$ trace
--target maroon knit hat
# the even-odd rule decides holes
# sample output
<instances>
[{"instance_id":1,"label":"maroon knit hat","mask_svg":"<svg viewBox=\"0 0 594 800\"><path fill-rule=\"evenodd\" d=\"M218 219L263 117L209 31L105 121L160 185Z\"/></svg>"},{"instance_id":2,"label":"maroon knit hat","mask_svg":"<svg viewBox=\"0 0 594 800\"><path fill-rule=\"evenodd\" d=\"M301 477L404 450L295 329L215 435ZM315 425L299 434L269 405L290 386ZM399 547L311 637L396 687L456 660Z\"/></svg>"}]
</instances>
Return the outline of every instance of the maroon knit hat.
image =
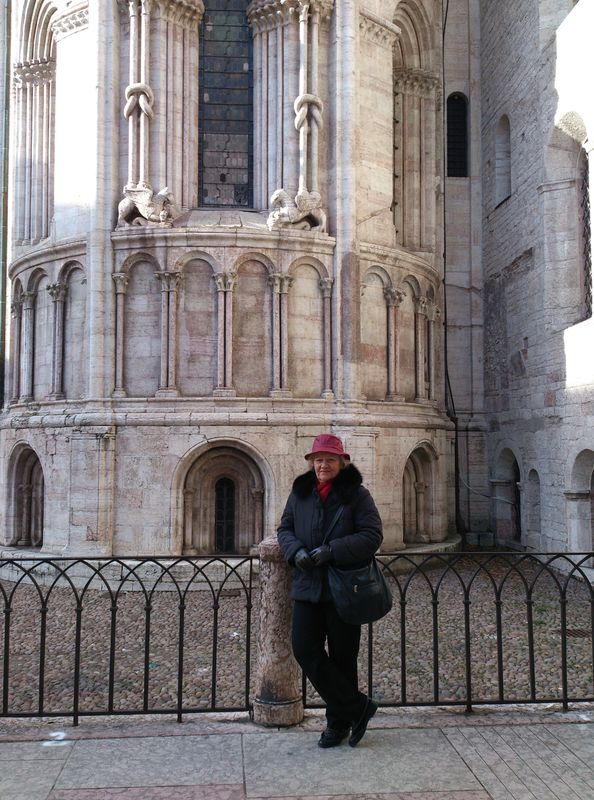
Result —
<instances>
[{"instance_id":1,"label":"maroon knit hat","mask_svg":"<svg viewBox=\"0 0 594 800\"><path fill-rule=\"evenodd\" d=\"M305 455L305 459L309 459L313 455L317 453L328 453L338 455L347 460L351 460L349 454L344 451L343 444L340 438L331 434L321 434L315 437L312 447L311 452Z\"/></svg>"}]
</instances>

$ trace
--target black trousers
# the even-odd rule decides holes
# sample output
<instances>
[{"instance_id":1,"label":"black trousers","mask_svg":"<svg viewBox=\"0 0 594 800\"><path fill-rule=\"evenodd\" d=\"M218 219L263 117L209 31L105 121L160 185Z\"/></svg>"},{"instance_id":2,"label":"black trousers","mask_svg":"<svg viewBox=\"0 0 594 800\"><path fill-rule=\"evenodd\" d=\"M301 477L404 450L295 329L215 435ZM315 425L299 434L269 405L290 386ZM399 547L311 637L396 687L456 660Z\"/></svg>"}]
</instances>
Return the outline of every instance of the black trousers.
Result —
<instances>
[{"instance_id":1,"label":"black trousers","mask_svg":"<svg viewBox=\"0 0 594 800\"><path fill-rule=\"evenodd\" d=\"M326 705L326 715L328 727L338 730L345 729L360 718L365 708L367 697L358 690L357 660L360 644L361 626L344 623L338 615L332 603L312 603L295 600L294 607L292 641L295 658Z\"/></svg>"}]
</instances>

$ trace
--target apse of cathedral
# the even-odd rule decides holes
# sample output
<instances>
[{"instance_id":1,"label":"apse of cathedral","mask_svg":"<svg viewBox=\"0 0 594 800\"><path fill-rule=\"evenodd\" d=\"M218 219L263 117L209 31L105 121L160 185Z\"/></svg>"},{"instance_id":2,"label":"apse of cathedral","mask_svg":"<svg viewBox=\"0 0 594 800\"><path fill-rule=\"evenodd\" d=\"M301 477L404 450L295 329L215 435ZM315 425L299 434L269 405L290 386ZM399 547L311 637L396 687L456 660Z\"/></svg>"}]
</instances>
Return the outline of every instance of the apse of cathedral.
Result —
<instances>
[{"instance_id":1,"label":"apse of cathedral","mask_svg":"<svg viewBox=\"0 0 594 800\"><path fill-rule=\"evenodd\" d=\"M293 478L308 467L303 457L318 432L339 434L373 495L383 519L385 552L491 544L535 550L590 550L593 542L594 398L590 201L594 104L591 97L593 6L586 0L197 0L5 0L0 7L0 139L2 190L3 404L0 422L0 545L63 555L248 554L274 532Z\"/></svg>"}]
</instances>

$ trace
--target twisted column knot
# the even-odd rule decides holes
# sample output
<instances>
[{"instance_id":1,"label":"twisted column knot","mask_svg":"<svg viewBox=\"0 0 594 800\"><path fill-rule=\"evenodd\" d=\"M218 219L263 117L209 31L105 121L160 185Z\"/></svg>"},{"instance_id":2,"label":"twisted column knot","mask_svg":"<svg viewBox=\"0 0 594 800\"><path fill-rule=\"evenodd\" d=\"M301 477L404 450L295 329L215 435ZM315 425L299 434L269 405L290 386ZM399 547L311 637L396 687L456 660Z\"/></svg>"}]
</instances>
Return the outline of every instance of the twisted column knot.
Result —
<instances>
[{"instance_id":1,"label":"twisted column knot","mask_svg":"<svg viewBox=\"0 0 594 800\"><path fill-rule=\"evenodd\" d=\"M323 120L322 116L323 108L323 102L318 96L306 93L298 96L294 102L294 110L296 115L295 122L295 129L300 130L306 123L309 112L320 131L323 126Z\"/></svg>"},{"instance_id":2,"label":"twisted column knot","mask_svg":"<svg viewBox=\"0 0 594 800\"><path fill-rule=\"evenodd\" d=\"M134 83L127 86L125 93L126 102L124 110L124 116L127 120L131 116L138 104L142 112L152 119L154 115L153 109L154 97L153 91L149 85L144 83Z\"/></svg>"}]
</instances>

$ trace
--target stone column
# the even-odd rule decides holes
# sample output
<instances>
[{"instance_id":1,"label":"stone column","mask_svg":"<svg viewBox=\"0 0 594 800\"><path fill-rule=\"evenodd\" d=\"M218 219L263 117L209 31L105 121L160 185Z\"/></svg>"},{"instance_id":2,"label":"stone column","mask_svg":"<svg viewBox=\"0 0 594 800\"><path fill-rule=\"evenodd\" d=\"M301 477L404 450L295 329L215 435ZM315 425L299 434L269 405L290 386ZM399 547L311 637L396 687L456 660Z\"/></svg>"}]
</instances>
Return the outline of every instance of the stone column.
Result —
<instances>
[{"instance_id":1,"label":"stone column","mask_svg":"<svg viewBox=\"0 0 594 800\"><path fill-rule=\"evenodd\" d=\"M436 352L435 331L435 325L441 314L440 310L435 304L431 304L428 310L427 341L428 374L429 392L429 398L432 402L436 400L435 361Z\"/></svg>"},{"instance_id":2,"label":"stone column","mask_svg":"<svg viewBox=\"0 0 594 800\"><path fill-rule=\"evenodd\" d=\"M154 274L161 282L161 356L160 385L155 396L164 397L178 396L179 392L176 383L177 306L177 294L181 273L160 271Z\"/></svg>"},{"instance_id":3,"label":"stone column","mask_svg":"<svg viewBox=\"0 0 594 800\"><path fill-rule=\"evenodd\" d=\"M235 391L232 385L232 353L233 331L233 292L236 284L237 276L234 272L221 272L214 276L218 294L218 315L217 326L218 330L217 365L217 385L213 393L214 397L235 397Z\"/></svg>"},{"instance_id":4,"label":"stone column","mask_svg":"<svg viewBox=\"0 0 594 800\"><path fill-rule=\"evenodd\" d=\"M20 296L11 302L12 327L11 348L11 384L10 402L13 403L19 399L20 384L21 356L22 303L22 296Z\"/></svg>"},{"instance_id":5,"label":"stone column","mask_svg":"<svg viewBox=\"0 0 594 800\"><path fill-rule=\"evenodd\" d=\"M422 297L415 299L415 359L416 381L416 393L415 402L426 402L425 376L425 354L426 350L425 333L425 326L427 310L427 299Z\"/></svg>"},{"instance_id":6,"label":"stone column","mask_svg":"<svg viewBox=\"0 0 594 800\"><path fill-rule=\"evenodd\" d=\"M64 329L65 304L67 293L67 285L58 283L48 285L47 289L53 302L52 363L52 377L51 392L48 398L56 400L64 398L63 381Z\"/></svg>"},{"instance_id":7,"label":"stone column","mask_svg":"<svg viewBox=\"0 0 594 800\"><path fill-rule=\"evenodd\" d=\"M388 341L387 366L388 380L388 389L386 400L393 401L405 399L402 396L397 394L399 373L398 363L399 361L397 316L399 306L405 297L404 292L393 288L384 288L384 294L387 305Z\"/></svg>"},{"instance_id":8,"label":"stone column","mask_svg":"<svg viewBox=\"0 0 594 800\"><path fill-rule=\"evenodd\" d=\"M281 273L274 273L269 276L269 283L272 288L272 353L273 367L272 371L273 379L270 395L274 396L280 391L281 385L280 369L281 353L280 328L280 288L282 277Z\"/></svg>"},{"instance_id":9,"label":"stone column","mask_svg":"<svg viewBox=\"0 0 594 800\"><path fill-rule=\"evenodd\" d=\"M126 392L124 386L124 329L125 299L129 278L128 274L124 272L111 274L115 285L116 297L116 322L115 345L116 349L115 366L115 386L111 396L115 397L126 397Z\"/></svg>"},{"instance_id":10,"label":"stone column","mask_svg":"<svg viewBox=\"0 0 594 800\"><path fill-rule=\"evenodd\" d=\"M34 341L35 303L37 291L28 291L23 294L23 318L22 322L23 330L23 350L21 362L21 377L20 381L21 393L19 400L23 403L32 401L33 397Z\"/></svg>"},{"instance_id":11,"label":"stone column","mask_svg":"<svg viewBox=\"0 0 594 800\"><path fill-rule=\"evenodd\" d=\"M320 279L319 284L322 293L323 301L323 342L324 364L324 387L322 393L323 399L334 399L334 393L332 387L332 314L331 307L333 279L328 277Z\"/></svg>"},{"instance_id":12,"label":"stone column","mask_svg":"<svg viewBox=\"0 0 594 800\"><path fill-rule=\"evenodd\" d=\"M95 435L98 441L98 480L97 495L98 499L97 512L97 539L99 552L103 555L110 556L113 551L114 518L115 502L115 474L116 452L116 427L110 427Z\"/></svg>"},{"instance_id":13,"label":"stone column","mask_svg":"<svg viewBox=\"0 0 594 800\"><path fill-rule=\"evenodd\" d=\"M291 637L292 603L289 597L291 576L290 569L282 557L276 537L269 537L260 542L260 582L261 588L256 693L253 706L255 723L266 726L283 727L298 724L303 718L303 706L300 688L300 670L292 654Z\"/></svg>"},{"instance_id":14,"label":"stone column","mask_svg":"<svg viewBox=\"0 0 594 800\"><path fill-rule=\"evenodd\" d=\"M193 556L199 553L193 542L193 505L195 493L195 489L187 488L183 490L184 512L184 532L183 555L188 555Z\"/></svg>"},{"instance_id":15,"label":"stone column","mask_svg":"<svg viewBox=\"0 0 594 800\"><path fill-rule=\"evenodd\" d=\"M21 536L17 543L18 546L27 547L31 545L30 532L31 532L32 492L32 484L26 484L21 486L22 496Z\"/></svg>"},{"instance_id":16,"label":"stone column","mask_svg":"<svg viewBox=\"0 0 594 800\"><path fill-rule=\"evenodd\" d=\"M280 289L280 377L283 396L290 397L291 393L288 386L288 325L289 321L288 316L288 292L293 282L293 278L288 275L281 276Z\"/></svg>"}]
</instances>

